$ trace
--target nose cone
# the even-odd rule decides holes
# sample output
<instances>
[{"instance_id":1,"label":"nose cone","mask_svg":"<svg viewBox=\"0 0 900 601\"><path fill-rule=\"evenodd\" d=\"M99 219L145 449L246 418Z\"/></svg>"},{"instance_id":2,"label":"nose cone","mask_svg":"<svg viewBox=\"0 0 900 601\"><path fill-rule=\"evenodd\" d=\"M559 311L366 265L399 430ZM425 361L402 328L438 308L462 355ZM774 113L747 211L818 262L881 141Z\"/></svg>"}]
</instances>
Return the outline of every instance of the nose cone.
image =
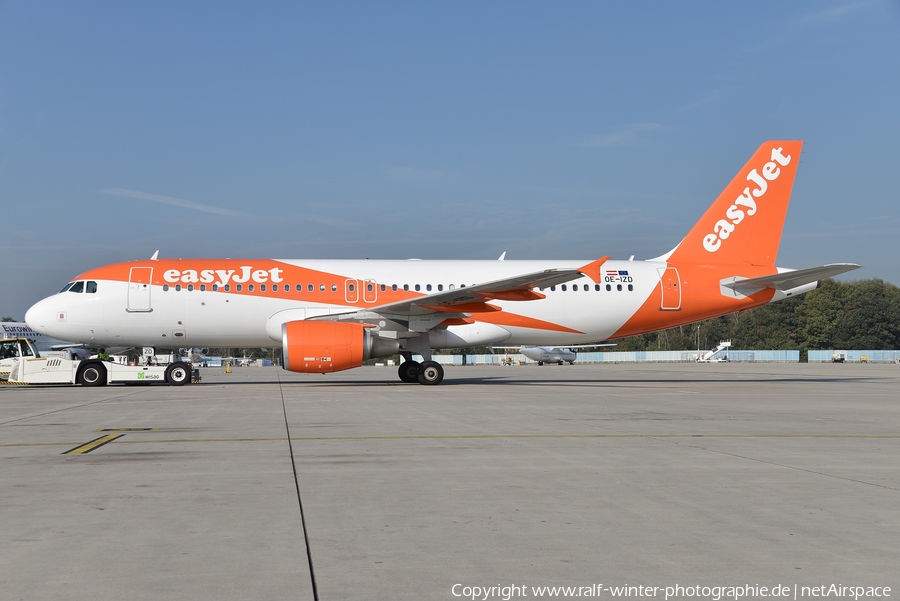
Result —
<instances>
[{"instance_id":1,"label":"nose cone","mask_svg":"<svg viewBox=\"0 0 900 601\"><path fill-rule=\"evenodd\" d=\"M47 334L48 328L57 322L57 317L55 308L51 306L51 297L42 300L35 304L26 312L25 319L26 323L35 331L43 334Z\"/></svg>"}]
</instances>

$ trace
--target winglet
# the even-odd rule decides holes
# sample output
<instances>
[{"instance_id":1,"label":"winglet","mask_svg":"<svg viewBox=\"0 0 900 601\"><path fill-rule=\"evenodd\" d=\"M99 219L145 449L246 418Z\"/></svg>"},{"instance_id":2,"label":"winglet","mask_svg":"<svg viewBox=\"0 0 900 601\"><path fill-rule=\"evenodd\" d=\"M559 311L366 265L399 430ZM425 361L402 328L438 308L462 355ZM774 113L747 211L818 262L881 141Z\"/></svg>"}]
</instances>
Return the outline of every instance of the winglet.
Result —
<instances>
[{"instance_id":1,"label":"winglet","mask_svg":"<svg viewBox=\"0 0 900 601\"><path fill-rule=\"evenodd\" d=\"M151 256L150 260L156 261L158 258L159 250L156 250L152 256Z\"/></svg>"},{"instance_id":2,"label":"winglet","mask_svg":"<svg viewBox=\"0 0 900 601\"><path fill-rule=\"evenodd\" d=\"M610 259L609 255L598 259L579 268L578 271L584 275L592 279L596 283L601 283L601 268L604 263Z\"/></svg>"}]
</instances>

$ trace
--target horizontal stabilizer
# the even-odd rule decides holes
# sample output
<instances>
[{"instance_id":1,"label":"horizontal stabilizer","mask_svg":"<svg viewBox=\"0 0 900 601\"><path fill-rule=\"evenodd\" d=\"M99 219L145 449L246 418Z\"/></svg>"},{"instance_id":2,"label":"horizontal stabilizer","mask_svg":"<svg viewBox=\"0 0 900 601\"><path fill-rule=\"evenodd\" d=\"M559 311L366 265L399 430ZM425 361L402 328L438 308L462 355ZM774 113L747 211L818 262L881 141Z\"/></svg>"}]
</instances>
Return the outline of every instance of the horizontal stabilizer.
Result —
<instances>
[{"instance_id":1,"label":"horizontal stabilizer","mask_svg":"<svg viewBox=\"0 0 900 601\"><path fill-rule=\"evenodd\" d=\"M860 268L860 265L849 263L839 263L798 270L787 271L767 276L748 279L730 278L731 281L723 281L721 285L736 290L744 290L769 288L783 291L788 290Z\"/></svg>"}]
</instances>

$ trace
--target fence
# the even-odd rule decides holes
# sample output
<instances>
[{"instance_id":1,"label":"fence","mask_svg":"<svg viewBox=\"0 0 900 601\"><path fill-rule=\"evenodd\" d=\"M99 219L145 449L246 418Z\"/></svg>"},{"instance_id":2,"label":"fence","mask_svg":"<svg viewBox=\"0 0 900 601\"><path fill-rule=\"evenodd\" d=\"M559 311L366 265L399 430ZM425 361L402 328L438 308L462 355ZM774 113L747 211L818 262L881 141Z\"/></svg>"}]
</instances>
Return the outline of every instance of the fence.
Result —
<instances>
[{"instance_id":1,"label":"fence","mask_svg":"<svg viewBox=\"0 0 900 601\"><path fill-rule=\"evenodd\" d=\"M635 352L586 352L577 354L576 363L615 363L638 362L695 362L698 355L698 351L637 351ZM726 357L733 362L799 362L799 350L739 350L727 349L714 357L714 361L719 357ZM534 363L523 355L519 354L504 355L500 354L466 355L466 363L470 365L499 365L506 356L516 363L525 362ZM434 355L434 360L444 365L463 365L462 355ZM827 360L831 360L830 350Z\"/></svg>"},{"instance_id":2,"label":"fence","mask_svg":"<svg viewBox=\"0 0 900 601\"><path fill-rule=\"evenodd\" d=\"M810 363L817 362L831 362L834 355L843 355L845 361L850 362L861 362L861 357L867 357L867 362L874 363L888 363L900 361L900 351L896 350L835 350L808 350L808 360Z\"/></svg>"}]
</instances>

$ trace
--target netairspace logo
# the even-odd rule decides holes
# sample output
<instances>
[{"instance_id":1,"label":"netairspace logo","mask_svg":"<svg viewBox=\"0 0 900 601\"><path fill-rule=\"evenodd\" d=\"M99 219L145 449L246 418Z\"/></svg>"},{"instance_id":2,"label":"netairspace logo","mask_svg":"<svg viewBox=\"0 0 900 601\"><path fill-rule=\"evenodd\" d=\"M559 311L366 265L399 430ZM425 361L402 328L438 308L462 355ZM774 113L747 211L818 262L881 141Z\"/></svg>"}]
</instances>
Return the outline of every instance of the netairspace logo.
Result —
<instances>
[{"instance_id":1,"label":"netairspace logo","mask_svg":"<svg viewBox=\"0 0 900 601\"><path fill-rule=\"evenodd\" d=\"M505 601L515 598L593 598L605 595L616 598L629 598L657 597L665 600L693 598L715 601L727 600L734 601L751 598L803 599L832 597L857 601L861 598L891 598L891 588L882 586L847 586L840 584L824 584L817 586L801 586L796 584L792 587L780 584L770 587L757 585L721 586L682 585L666 586L605 586L601 583L584 586L538 586L516 585L471 586L457 583L452 587L451 592L454 597L469 599L473 601L486 601L490 599L501 599Z\"/></svg>"}]
</instances>

